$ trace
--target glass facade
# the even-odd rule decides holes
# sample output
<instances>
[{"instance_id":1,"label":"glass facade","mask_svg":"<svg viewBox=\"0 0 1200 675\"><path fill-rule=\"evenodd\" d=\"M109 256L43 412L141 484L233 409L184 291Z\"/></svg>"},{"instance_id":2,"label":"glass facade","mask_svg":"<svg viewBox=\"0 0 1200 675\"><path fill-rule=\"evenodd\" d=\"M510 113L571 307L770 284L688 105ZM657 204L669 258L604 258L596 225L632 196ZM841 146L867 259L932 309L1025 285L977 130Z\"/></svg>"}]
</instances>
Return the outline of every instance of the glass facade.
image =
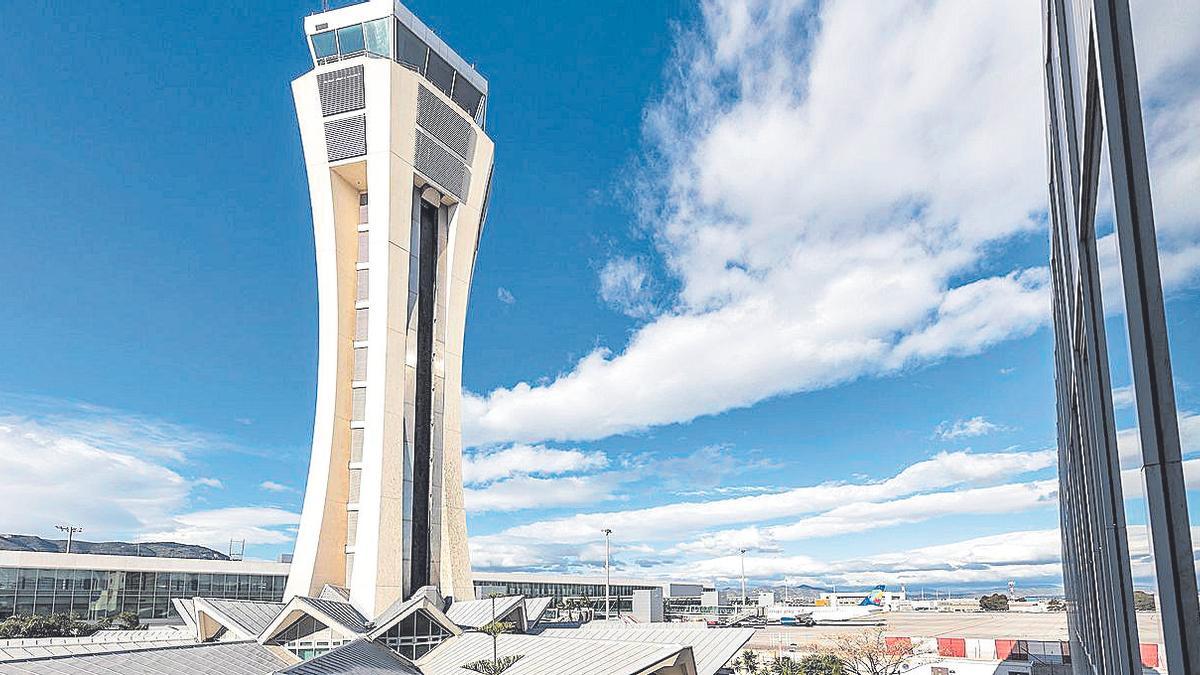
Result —
<instances>
[{"instance_id":1,"label":"glass facade","mask_svg":"<svg viewBox=\"0 0 1200 675\"><path fill-rule=\"evenodd\" d=\"M404 66L418 72L448 96L482 126L483 122L483 94L399 20L385 18L313 34L310 38L316 63L322 65L367 54L392 59ZM393 32L389 36L389 25Z\"/></svg>"},{"instance_id":2,"label":"glass facade","mask_svg":"<svg viewBox=\"0 0 1200 675\"><path fill-rule=\"evenodd\" d=\"M287 575L277 575L175 572L137 572L66 569L0 568L0 621L13 615L73 613L87 619L97 619L127 611L135 611L142 620L167 618L175 615L170 599L200 596L218 598L270 601L282 601Z\"/></svg>"},{"instance_id":3,"label":"glass facade","mask_svg":"<svg viewBox=\"0 0 1200 675\"><path fill-rule=\"evenodd\" d=\"M530 598L537 597L553 597L556 605L568 599L589 601L594 608L603 608L605 593L605 584L554 582L513 581L489 580L485 577L477 577L474 583L477 598L484 598L493 594L500 595L523 595ZM616 612L632 612L632 598L634 590L645 590L662 589L662 585L634 585L613 583L610 587L610 599L612 610Z\"/></svg>"}]
</instances>

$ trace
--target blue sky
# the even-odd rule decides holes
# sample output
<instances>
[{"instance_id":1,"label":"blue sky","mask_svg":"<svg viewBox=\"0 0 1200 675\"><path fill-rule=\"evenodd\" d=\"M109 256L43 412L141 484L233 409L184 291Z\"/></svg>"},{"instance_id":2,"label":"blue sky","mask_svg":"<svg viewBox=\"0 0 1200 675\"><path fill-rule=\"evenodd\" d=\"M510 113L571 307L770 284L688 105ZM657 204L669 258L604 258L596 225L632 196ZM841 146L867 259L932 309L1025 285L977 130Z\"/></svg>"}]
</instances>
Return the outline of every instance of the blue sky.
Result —
<instances>
[{"instance_id":1,"label":"blue sky","mask_svg":"<svg viewBox=\"0 0 1200 675\"><path fill-rule=\"evenodd\" d=\"M629 574L732 578L743 545L753 577L825 583L1058 584L1053 367L1046 301L1046 240L1038 3L825 3L779 0L531 5L412 0L409 6L490 79L489 133L497 144L496 179L471 297L465 359L469 529L476 568L590 570L603 563L599 527L613 527L617 566ZM12 58L0 68L10 95L0 99L3 198L0 265L0 455L9 469L0 485L14 500L0 510L0 530L50 535L56 522L80 522L87 538L171 538L216 546L236 535L259 558L289 550L306 474L315 386L316 303L311 221L288 82L309 67L299 23L316 1L246 5L132 2L94 16L44 2L9 7ZM1200 177L1200 27L1181 3L1156 5L1135 16L1181 420L1191 452L1200 452L1200 330L1200 207L1193 196ZM1114 302L1108 328L1116 388L1128 384L1122 319ZM1116 298L1115 247L1102 223L1100 241L1109 300ZM1122 430L1135 424L1128 404L1117 411Z\"/></svg>"}]
</instances>

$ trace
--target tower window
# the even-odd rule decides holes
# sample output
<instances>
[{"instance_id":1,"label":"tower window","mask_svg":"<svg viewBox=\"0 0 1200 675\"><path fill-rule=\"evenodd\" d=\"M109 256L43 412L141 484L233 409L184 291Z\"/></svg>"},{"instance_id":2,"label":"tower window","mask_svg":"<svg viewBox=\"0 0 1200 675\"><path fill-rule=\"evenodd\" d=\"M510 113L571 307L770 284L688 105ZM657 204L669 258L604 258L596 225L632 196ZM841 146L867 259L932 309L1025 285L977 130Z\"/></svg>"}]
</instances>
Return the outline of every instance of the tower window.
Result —
<instances>
[{"instance_id":1,"label":"tower window","mask_svg":"<svg viewBox=\"0 0 1200 675\"><path fill-rule=\"evenodd\" d=\"M328 31L313 35L311 39L315 56L318 59L326 58L337 54L337 46L334 31Z\"/></svg>"},{"instance_id":2,"label":"tower window","mask_svg":"<svg viewBox=\"0 0 1200 675\"><path fill-rule=\"evenodd\" d=\"M390 55L389 33L388 26L390 21L386 18L364 23L365 40L366 50L373 54L385 57Z\"/></svg>"},{"instance_id":3,"label":"tower window","mask_svg":"<svg viewBox=\"0 0 1200 675\"><path fill-rule=\"evenodd\" d=\"M361 23L343 28L337 30L337 35L340 52L343 56L360 52L365 51L365 42L363 30Z\"/></svg>"}]
</instances>

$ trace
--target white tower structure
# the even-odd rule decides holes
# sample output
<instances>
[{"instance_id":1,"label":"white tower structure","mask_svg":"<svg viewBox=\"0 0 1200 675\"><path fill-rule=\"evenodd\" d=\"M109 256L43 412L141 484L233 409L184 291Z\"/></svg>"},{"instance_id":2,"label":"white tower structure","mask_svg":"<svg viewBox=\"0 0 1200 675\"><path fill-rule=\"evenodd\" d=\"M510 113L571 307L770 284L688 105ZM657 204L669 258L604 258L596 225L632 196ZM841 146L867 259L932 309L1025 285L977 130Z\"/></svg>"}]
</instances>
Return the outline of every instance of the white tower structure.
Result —
<instances>
[{"instance_id":1,"label":"white tower structure","mask_svg":"<svg viewBox=\"0 0 1200 675\"><path fill-rule=\"evenodd\" d=\"M303 24L315 67L292 83L309 184L316 251L319 310L319 361L311 462L287 595L316 596L326 584L348 587L350 602L367 617L424 586L436 585L445 596L472 598L461 475L461 359L469 288L490 185L494 145L483 131L488 83L405 7L392 0L370 0L306 17Z\"/></svg>"}]
</instances>

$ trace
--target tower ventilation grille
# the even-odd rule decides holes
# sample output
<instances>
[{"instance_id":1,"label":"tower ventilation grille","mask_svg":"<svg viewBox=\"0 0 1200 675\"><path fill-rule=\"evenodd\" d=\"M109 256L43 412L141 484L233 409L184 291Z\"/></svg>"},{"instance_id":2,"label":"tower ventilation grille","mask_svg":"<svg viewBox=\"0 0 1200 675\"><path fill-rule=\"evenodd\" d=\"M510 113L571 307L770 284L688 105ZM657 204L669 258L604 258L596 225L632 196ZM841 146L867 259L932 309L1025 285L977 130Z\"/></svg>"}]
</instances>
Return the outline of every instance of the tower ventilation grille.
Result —
<instances>
[{"instance_id":1,"label":"tower ventilation grille","mask_svg":"<svg viewBox=\"0 0 1200 675\"><path fill-rule=\"evenodd\" d=\"M469 188L470 176L467 168L463 161L447 150L420 129L416 129L415 158L414 164L416 169L443 187L461 201L465 201L465 196Z\"/></svg>"},{"instance_id":2,"label":"tower ventilation grille","mask_svg":"<svg viewBox=\"0 0 1200 675\"><path fill-rule=\"evenodd\" d=\"M365 114L325 122L325 130L328 158L329 162L365 155L367 150L366 139Z\"/></svg>"},{"instance_id":3,"label":"tower ventilation grille","mask_svg":"<svg viewBox=\"0 0 1200 675\"><path fill-rule=\"evenodd\" d=\"M323 115L329 116L361 109L365 107L364 77L364 70L362 64L351 67L319 74L317 78Z\"/></svg>"},{"instance_id":4,"label":"tower ventilation grille","mask_svg":"<svg viewBox=\"0 0 1200 675\"><path fill-rule=\"evenodd\" d=\"M476 133L470 124L426 87L419 86L418 94L417 123L463 159L470 163L473 159L476 140Z\"/></svg>"}]
</instances>

